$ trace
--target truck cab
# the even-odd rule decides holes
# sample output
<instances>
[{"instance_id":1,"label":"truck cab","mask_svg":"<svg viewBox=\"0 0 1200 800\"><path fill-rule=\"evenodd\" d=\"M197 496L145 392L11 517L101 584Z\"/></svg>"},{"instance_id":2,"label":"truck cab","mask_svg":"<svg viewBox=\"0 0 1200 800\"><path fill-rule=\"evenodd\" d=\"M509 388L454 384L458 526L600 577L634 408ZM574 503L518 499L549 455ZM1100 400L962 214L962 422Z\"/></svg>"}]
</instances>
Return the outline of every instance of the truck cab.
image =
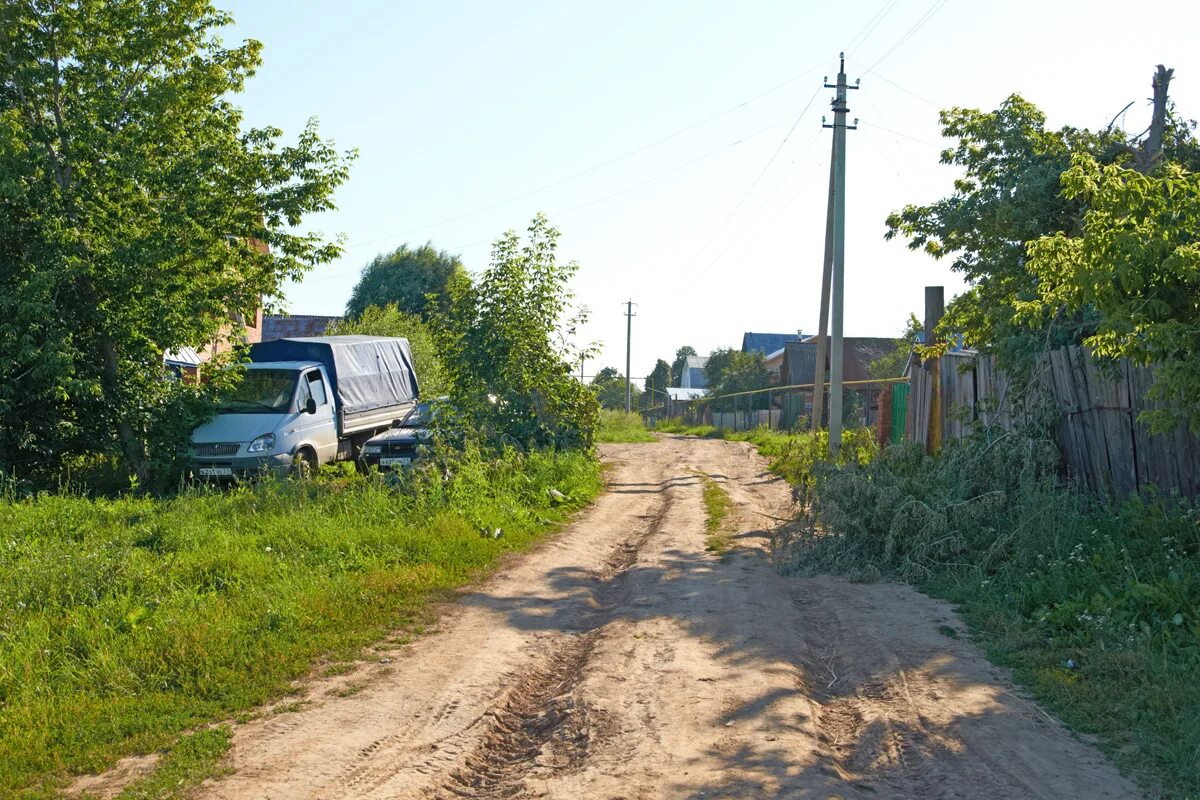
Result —
<instances>
[{"instance_id":1,"label":"truck cab","mask_svg":"<svg viewBox=\"0 0 1200 800\"><path fill-rule=\"evenodd\" d=\"M193 431L192 441L197 473L202 477L216 478L242 476L269 470L284 473L308 458L307 468L335 459L338 443L329 380L322 365L314 362L276 362L247 365L245 375L233 395L223 403L217 415Z\"/></svg>"},{"instance_id":2,"label":"truck cab","mask_svg":"<svg viewBox=\"0 0 1200 800\"><path fill-rule=\"evenodd\" d=\"M364 442L389 427L392 419L408 415L417 403L417 384L407 340L384 337L346 336L278 340L254 346L241 383L222 404L216 416L193 431L191 453L199 478L227 479L265 472L313 471L323 463L355 458Z\"/></svg>"}]
</instances>

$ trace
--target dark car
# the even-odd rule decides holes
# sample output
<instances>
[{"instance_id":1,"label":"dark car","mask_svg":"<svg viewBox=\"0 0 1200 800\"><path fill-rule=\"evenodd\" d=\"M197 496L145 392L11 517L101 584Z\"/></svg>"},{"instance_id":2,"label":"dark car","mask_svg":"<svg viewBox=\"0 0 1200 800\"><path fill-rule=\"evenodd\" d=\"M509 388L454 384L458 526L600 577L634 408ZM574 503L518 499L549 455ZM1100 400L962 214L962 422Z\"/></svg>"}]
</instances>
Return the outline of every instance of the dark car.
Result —
<instances>
[{"instance_id":1,"label":"dark car","mask_svg":"<svg viewBox=\"0 0 1200 800\"><path fill-rule=\"evenodd\" d=\"M424 455L423 451L431 437L431 433L427 427L435 412L430 402L421 402L404 418L396 422L390 429L371 438L363 446L360 453L359 461L364 468L376 467L384 471L413 466Z\"/></svg>"}]
</instances>

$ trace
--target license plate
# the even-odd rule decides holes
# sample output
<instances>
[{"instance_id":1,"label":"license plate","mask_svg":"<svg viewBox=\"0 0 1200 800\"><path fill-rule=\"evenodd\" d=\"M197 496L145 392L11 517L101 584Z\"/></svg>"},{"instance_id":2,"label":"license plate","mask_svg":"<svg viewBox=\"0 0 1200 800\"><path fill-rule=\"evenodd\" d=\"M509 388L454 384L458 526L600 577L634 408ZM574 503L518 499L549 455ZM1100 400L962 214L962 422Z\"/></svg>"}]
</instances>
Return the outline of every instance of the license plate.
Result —
<instances>
[{"instance_id":1,"label":"license plate","mask_svg":"<svg viewBox=\"0 0 1200 800\"><path fill-rule=\"evenodd\" d=\"M228 477L233 475L231 467L200 467L198 471L200 476L205 477Z\"/></svg>"},{"instance_id":2,"label":"license plate","mask_svg":"<svg viewBox=\"0 0 1200 800\"><path fill-rule=\"evenodd\" d=\"M382 457L380 460L380 466L406 466L412 463L411 457Z\"/></svg>"}]
</instances>

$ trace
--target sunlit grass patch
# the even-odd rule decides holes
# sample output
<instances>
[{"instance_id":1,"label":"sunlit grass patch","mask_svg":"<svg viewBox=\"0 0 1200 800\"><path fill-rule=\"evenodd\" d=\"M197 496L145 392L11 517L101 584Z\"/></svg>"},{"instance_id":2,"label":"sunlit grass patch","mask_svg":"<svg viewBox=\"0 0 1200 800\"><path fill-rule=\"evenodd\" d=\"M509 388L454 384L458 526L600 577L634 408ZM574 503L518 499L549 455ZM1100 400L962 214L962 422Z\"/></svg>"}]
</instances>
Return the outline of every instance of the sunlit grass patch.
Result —
<instances>
[{"instance_id":1,"label":"sunlit grass patch","mask_svg":"<svg viewBox=\"0 0 1200 800\"><path fill-rule=\"evenodd\" d=\"M118 795L118 800L164 800L189 797L190 790L202 781L225 773L228 769L221 766L221 760L231 743L229 726L216 726L182 737L164 754L151 774L134 782Z\"/></svg>"},{"instance_id":2,"label":"sunlit grass patch","mask_svg":"<svg viewBox=\"0 0 1200 800\"><path fill-rule=\"evenodd\" d=\"M706 515L705 525L707 534L706 549L719 556L726 555L731 544L730 534L725 525L731 506L731 501L724 487L710 476L702 474L703 498Z\"/></svg>"},{"instance_id":3,"label":"sunlit grass patch","mask_svg":"<svg viewBox=\"0 0 1200 800\"><path fill-rule=\"evenodd\" d=\"M641 416L635 412L627 413L620 411L606 409L601 411L600 424L595 441L602 443L629 443L652 442L657 440L645 427Z\"/></svg>"}]
</instances>

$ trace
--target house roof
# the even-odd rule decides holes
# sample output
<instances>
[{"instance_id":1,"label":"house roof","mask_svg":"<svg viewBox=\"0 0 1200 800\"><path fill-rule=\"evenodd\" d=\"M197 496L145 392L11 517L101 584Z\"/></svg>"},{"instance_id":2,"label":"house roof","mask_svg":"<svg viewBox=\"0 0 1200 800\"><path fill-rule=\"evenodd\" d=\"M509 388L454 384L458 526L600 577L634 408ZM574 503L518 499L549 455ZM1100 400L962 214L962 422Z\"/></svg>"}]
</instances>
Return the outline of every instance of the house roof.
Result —
<instances>
[{"instance_id":1,"label":"house roof","mask_svg":"<svg viewBox=\"0 0 1200 800\"><path fill-rule=\"evenodd\" d=\"M707 395L707 389L697 388L669 387L665 390L675 402L686 402Z\"/></svg>"},{"instance_id":2,"label":"house roof","mask_svg":"<svg viewBox=\"0 0 1200 800\"><path fill-rule=\"evenodd\" d=\"M262 336L262 342L286 338L309 337L324 335L331 324L343 318L335 316L303 315L265 315L263 319Z\"/></svg>"},{"instance_id":3,"label":"house roof","mask_svg":"<svg viewBox=\"0 0 1200 800\"><path fill-rule=\"evenodd\" d=\"M883 337L848 337L843 340L844 348L844 380L866 380L871 378L870 369L871 363L880 358L893 352L897 347L895 339Z\"/></svg>"},{"instance_id":4,"label":"house roof","mask_svg":"<svg viewBox=\"0 0 1200 800\"><path fill-rule=\"evenodd\" d=\"M783 363L781 367L781 383L788 385L799 385L815 383L816 343L809 341L802 342L790 342L785 345Z\"/></svg>"},{"instance_id":5,"label":"house roof","mask_svg":"<svg viewBox=\"0 0 1200 800\"><path fill-rule=\"evenodd\" d=\"M709 359L705 356L690 355L686 357L685 367L690 369L693 368L704 369Z\"/></svg>"},{"instance_id":6,"label":"house roof","mask_svg":"<svg viewBox=\"0 0 1200 800\"><path fill-rule=\"evenodd\" d=\"M743 336L741 352L759 352L766 356L785 347L787 342L801 340L801 333L779 333L745 332Z\"/></svg>"},{"instance_id":7,"label":"house roof","mask_svg":"<svg viewBox=\"0 0 1200 800\"><path fill-rule=\"evenodd\" d=\"M202 363L202 359L195 349L183 346L164 353L163 359L164 363L171 366L192 367L197 367Z\"/></svg>"},{"instance_id":8,"label":"house roof","mask_svg":"<svg viewBox=\"0 0 1200 800\"><path fill-rule=\"evenodd\" d=\"M884 337L844 337L843 342L843 381L867 380L871 378L870 364L879 358L892 352L896 347L896 340ZM813 336L801 341L786 344L784 363L781 373L781 381L788 385L816 384L816 357L817 337Z\"/></svg>"}]
</instances>

